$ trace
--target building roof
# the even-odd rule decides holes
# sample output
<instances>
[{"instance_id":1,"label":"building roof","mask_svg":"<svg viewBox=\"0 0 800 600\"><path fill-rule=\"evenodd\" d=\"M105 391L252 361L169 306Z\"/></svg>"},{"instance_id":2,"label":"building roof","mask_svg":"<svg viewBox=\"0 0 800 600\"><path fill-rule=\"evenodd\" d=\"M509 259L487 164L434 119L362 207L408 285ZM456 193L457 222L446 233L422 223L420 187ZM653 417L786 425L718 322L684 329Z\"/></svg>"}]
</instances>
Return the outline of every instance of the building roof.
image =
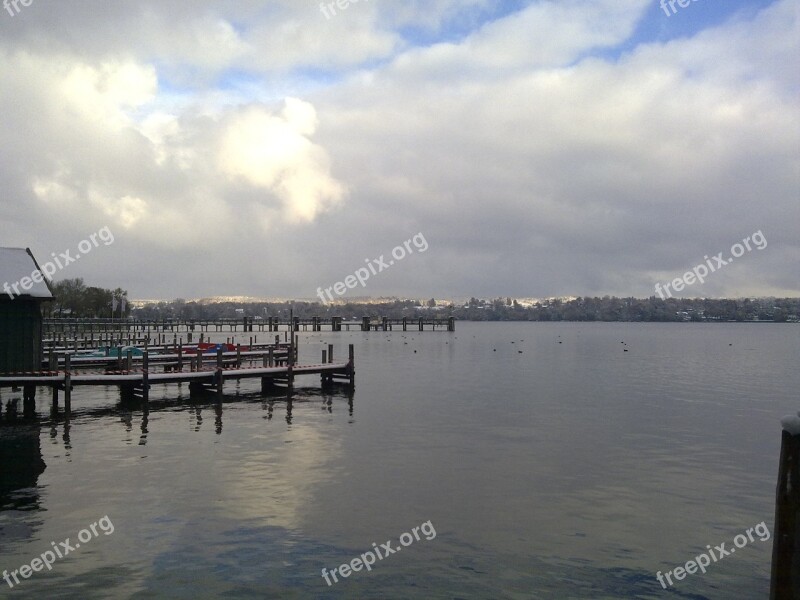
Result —
<instances>
[{"instance_id":1,"label":"building roof","mask_svg":"<svg viewBox=\"0 0 800 600\"><path fill-rule=\"evenodd\" d=\"M16 283L19 296L40 299L52 299L53 295L46 280L36 282L31 280L32 274L37 271L41 272L37 263L29 249L21 248L0 248L0 286L3 286L0 295L5 299L9 298L9 288L14 297L18 296L13 287ZM26 291L20 284L24 277L30 280L31 286Z\"/></svg>"}]
</instances>

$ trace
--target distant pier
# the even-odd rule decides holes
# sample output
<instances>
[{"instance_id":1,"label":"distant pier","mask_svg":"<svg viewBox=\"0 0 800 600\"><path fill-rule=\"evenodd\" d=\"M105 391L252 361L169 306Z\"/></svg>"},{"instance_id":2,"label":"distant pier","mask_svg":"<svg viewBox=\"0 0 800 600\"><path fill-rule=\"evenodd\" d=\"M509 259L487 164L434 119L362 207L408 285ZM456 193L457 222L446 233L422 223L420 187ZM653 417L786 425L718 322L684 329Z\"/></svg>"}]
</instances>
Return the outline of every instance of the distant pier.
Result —
<instances>
[{"instance_id":1,"label":"distant pier","mask_svg":"<svg viewBox=\"0 0 800 600\"><path fill-rule=\"evenodd\" d=\"M263 318L246 316L239 318L217 319L153 319L149 320L109 318L47 318L43 320L43 330L46 337L127 332L132 335L143 332L257 332L302 331L348 331L352 328L362 331L391 331L396 328L403 331L455 331L455 317L440 318L410 317L397 318L381 317L377 318L365 316L359 321L346 321L341 317L314 317L306 318L296 317L283 319L278 317L269 317Z\"/></svg>"}]
</instances>

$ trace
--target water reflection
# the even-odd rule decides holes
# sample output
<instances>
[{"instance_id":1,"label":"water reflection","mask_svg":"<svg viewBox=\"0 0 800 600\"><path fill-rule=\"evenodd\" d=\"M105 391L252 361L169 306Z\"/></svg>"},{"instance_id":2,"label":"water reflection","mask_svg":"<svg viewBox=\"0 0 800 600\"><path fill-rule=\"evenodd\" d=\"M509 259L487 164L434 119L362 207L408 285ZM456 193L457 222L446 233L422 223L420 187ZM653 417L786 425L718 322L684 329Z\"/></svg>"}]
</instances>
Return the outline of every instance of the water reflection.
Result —
<instances>
[{"instance_id":1,"label":"water reflection","mask_svg":"<svg viewBox=\"0 0 800 600\"><path fill-rule=\"evenodd\" d=\"M218 436L222 433L223 422L222 421L222 404L223 403L219 402L214 405L215 417L215 431Z\"/></svg>"},{"instance_id":2,"label":"water reflection","mask_svg":"<svg viewBox=\"0 0 800 600\"><path fill-rule=\"evenodd\" d=\"M141 433L139 441L139 445L142 446L146 445L147 439L148 428L149 412L147 405L144 405L140 429Z\"/></svg>"},{"instance_id":3,"label":"water reflection","mask_svg":"<svg viewBox=\"0 0 800 600\"><path fill-rule=\"evenodd\" d=\"M40 432L41 426L39 418L32 406L25 406L22 416L18 412L18 400L12 400L7 403L4 416L0 404L0 506L22 510L37 509L39 499L37 490L38 478L45 471L46 466L41 453Z\"/></svg>"}]
</instances>

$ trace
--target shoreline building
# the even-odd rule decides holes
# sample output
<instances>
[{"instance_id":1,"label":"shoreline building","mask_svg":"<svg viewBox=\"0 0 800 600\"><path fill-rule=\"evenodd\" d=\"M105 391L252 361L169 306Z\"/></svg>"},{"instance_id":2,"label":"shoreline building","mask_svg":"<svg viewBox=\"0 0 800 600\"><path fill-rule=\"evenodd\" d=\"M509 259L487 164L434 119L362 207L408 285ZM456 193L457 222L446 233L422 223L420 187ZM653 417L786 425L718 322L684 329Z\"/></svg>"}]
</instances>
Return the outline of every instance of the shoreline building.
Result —
<instances>
[{"instance_id":1,"label":"shoreline building","mask_svg":"<svg viewBox=\"0 0 800 600\"><path fill-rule=\"evenodd\" d=\"M43 358L42 353L43 319L42 304L54 299L48 280L44 276L29 248L0 248L0 285L4 286L0 298L0 373L40 371Z\"/></svg>"}]
</instances>

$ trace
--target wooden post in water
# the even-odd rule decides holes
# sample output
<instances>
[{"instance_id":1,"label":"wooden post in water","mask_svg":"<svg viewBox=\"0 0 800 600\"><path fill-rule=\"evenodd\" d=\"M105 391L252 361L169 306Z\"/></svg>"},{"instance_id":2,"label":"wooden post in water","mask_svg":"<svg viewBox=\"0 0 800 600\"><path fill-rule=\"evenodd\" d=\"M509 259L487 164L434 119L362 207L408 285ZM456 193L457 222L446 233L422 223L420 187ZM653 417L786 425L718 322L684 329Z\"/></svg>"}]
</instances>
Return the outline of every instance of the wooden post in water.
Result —
<instances>
[{"instance_id":1,"label":"wooden post in water","mask_svg":"<svg viewBox=\"0 0 800 600\"><path fill-rule=\"evenodd\" d=\"M142 399L144 403L148 403L149 399L149 352L144 350L143 357L143 371L142 394Z\"/></svg>"},{"instance_id":2,"label":"wooden post in water","mask_svg":"<svg viewBox=\"0 0 800 600\"><path fill-rule=\"evenodd\" d=\"M216 388L217 396L218 400L221 400L223 395L223 351L220 346L217 351L217 360L216 383Z\"/></svg>"},{"instance_id":3,"label":"wooden post in water","mask_svg":"<svg viewBox=\"0 0 800 600\"><path fill-rule=\"evenodd\" d=\"M64 402L66 415L70 415L71 409L71 355L66 353L65 358L65 366L64 389Z\"/></svg>"},{"instance_id":4,"label":"wooden post in water","mask_svg":"<svg viewBox=\"0 0 800 600\"><path fill-rule=\"evenodd\" d=\"M800 596L800 413L796 416L787 416L782 419L783 430L776 498L775 525L774 523L770 600L797 600Z\"/></svg>"},{"instance_id":5,"label":"wooden post in water","mask_svg":"<svg viewBox=\"0 0 800 600\"><path fill-rule=\"evenodd\" d=\"M290 391L293 389L293 368L295 361L295 336L294 332L290 330L291 339L290 343L288 360L287 369L287 386Z\"/></svg>"},{"instance_id":6,"label":"wooden post in water","mask_svg":"<svg viewBox=\"0 0 800 600\"><path fill-rule=\"evenodd\" d=\"M328 363L332 363L333 361L333 344L329 344L328 347Z\"/></svg>"},{"instance_id":7,"label":"wooden post in water","mask_svg":"<svg viewBox=\"0 0 800 600\"><path fill-rule=\"evenodd\" d=\"M354 345L349 343L349 360L348 364L349 384L352 389L355 383L354 374L355 373L354 366Z\"/></svg>"}]
</instances>

